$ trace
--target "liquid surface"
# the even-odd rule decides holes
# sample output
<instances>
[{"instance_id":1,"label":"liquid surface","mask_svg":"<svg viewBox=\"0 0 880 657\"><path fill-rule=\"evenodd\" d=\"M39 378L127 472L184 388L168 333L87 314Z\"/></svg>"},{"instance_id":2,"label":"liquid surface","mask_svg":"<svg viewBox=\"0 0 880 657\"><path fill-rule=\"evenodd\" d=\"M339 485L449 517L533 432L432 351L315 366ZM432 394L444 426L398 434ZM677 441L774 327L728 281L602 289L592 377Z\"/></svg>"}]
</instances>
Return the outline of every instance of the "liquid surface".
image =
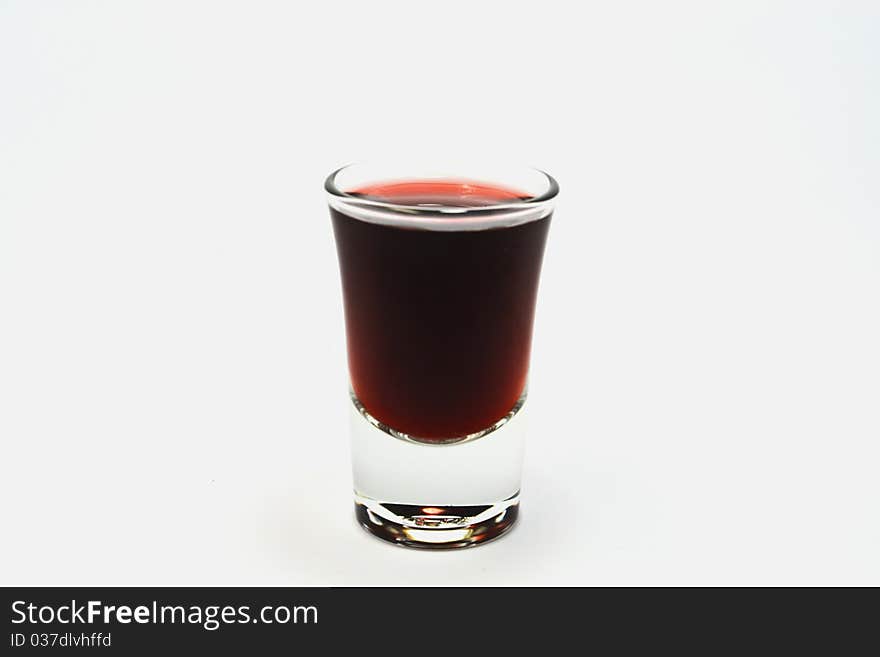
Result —
<instances>
[{"instance_id":1,"label":"liquid surface","mask_svg":"<svg viewBox=\"0 0 880 657\"><path fill-rule=\"evenodd\" d=\"M360 188L349 193L355 196L404 205L459 207L481 207L503 203L507 204L527 200L529 196L521 192L477 182L446 180L432 181L399 181L376 184Z\"/></svg>"},{"instance_id":2,"label":"liquid surface","mask_svg":"<svg viewBox=\"0 0 880 657\"><path fill-rule=\"evenodd\" d=\"M343 287L350 376L355 395L372 416L399 432L427 440L443 440L468 435L490 427L510 411L525 388L528 371L535 301L550 216L515 226L474 231L434 231L367 223L331 208ZM396 181L353 190L350 194L401 204L477 207L528 198L513 190L464 181Z\"/></svg>"}]
</instances>

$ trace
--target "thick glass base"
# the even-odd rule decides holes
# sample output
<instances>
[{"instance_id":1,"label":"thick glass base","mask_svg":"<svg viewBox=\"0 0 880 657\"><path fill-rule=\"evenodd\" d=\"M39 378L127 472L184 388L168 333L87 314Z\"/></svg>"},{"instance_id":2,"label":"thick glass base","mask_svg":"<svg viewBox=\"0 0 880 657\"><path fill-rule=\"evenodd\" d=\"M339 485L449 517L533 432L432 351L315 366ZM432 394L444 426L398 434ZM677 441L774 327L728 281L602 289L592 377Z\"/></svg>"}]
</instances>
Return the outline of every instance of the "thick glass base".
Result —
<instances>
[{"instance_id":1,"label":"thick glass base","mask_svg":"<svg viewBox=\"0 0 880 657\"><path fill-rule=\"evenodd\" d=\"M513 526L517 518L525 433L523 406L524 394L508 415L484 431L453 440L424 442L386 426L368 414L356 397L352 394L351 415L352 459L356 513L359 523L373 535L399 545L423 548L461 548L482 544L503 534Z\"/></svg>"},{"instance_id":2,"label":"thick glass base","mask_svg":"<svg viewBox=\"0 0 880 657\"><path fill-rule=\"evenodd\" d=\"M383 503L359 495L355 495L355 511L358 521L368 532L381 539L407 547L434 549L462 548L479 545L499 537L511 529L516 522L519 514L519 493L497 504L474 506L442 506Z\"/></svg>"}]
</instances>

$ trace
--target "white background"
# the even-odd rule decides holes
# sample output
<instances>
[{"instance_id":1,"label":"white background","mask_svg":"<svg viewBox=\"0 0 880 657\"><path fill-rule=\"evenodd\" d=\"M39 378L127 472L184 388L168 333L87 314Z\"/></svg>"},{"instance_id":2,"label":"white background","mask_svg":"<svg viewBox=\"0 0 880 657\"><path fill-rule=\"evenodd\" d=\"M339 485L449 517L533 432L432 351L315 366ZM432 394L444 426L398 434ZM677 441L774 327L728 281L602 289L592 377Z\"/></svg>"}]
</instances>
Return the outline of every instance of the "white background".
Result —
<instances>
[{"instance_id":1,"label":"white background","mask_svg":"<svg viewBox=\"0 0 880 657\"><path fill-rule=\"evenodd\" d=\"M880 584L880 122L880 12L876 3L697 3L449 2L1 2L0 24L0 582L7 584ZM354 524L351 506L343 323L337 265L321 182L330 169L352 160L430 154L444 150L539 166L555 174L562 187L547 252L536 325L522 524L498 543L454 554L406 551L369 537Z\"/></svg>"}]
</instances>

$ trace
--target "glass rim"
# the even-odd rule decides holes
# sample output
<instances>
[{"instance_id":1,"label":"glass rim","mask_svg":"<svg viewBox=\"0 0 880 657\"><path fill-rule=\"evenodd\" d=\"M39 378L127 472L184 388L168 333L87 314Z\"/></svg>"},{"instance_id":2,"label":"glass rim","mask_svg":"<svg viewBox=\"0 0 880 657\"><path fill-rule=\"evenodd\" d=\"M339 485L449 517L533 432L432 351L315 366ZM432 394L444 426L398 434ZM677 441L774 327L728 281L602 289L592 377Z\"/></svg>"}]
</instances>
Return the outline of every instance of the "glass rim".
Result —
<instances>
[{"instance_id":1,"label":"glass rim","mask_svg":"<svg viewBox=\"0 0 880 657\"><path fill-rule=\"evenodd\" d=\"M509 210L513 211L531 209L548 204L555 199L559 192L559 186L555 178L542 169L527 166L517 167L521 170L541 176L546 181L546 188L541 194L533 195L511 202L502 202L470 207L450 207L424 206L415 204L399 203L354 195L343 190L337 184L337 178L342 172L350 170L355 167L383 164L382 162L358 161L341 166L330 173L325 180L324 189L330 197L358 205L429 218L441 215L490 215ZM483 184L503 184L499 181L485 180L466 177L466 181ZM433 177L413 176L416 180L429 180ZM455 179L451 175L445 179Z\"/></svg>"}]
</instances>

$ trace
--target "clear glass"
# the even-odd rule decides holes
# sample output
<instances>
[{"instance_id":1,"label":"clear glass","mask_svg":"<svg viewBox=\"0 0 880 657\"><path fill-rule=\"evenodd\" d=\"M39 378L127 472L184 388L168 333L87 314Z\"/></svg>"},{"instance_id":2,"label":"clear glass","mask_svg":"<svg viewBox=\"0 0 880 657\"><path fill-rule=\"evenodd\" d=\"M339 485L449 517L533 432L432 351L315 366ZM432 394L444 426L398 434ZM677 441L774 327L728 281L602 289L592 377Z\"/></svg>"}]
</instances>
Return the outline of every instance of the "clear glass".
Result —
<instances>
[{"instance_id":1,"label":"clear glass","mask_svg":"<svg viewBox=\"0 0 880 657\"><path fill-rule=\"evenodd\" d=\"M550 175L534 169L478 164L417 166L390 164L353 164L331 173L326 183L342 281L350 378L352 454L356 513L360 524L372 534L398 544L415 547L456 548L480 544L506 533L517 521L525 430L525 407L534 313L544 249L558 186Z\"/></svg>"}]
</instances>

